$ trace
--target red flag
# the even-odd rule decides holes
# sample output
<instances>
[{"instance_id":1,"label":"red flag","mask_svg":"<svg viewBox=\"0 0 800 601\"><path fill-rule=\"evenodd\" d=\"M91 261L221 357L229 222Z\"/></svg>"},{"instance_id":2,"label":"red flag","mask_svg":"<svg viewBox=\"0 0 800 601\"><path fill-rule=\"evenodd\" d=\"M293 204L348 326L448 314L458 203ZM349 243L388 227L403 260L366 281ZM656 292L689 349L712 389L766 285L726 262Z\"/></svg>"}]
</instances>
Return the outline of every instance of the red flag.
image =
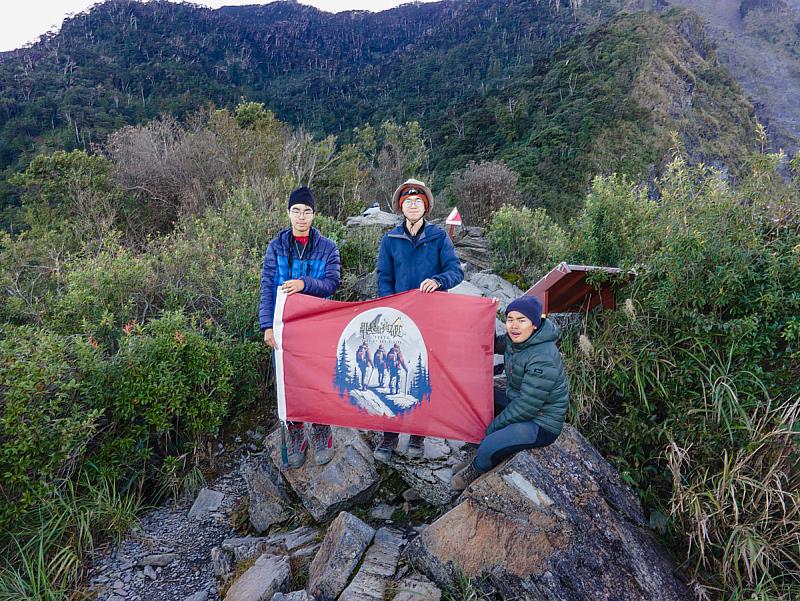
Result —
<instances>
[{"instance_id":1,"label":"red flag","mask_svg":"<svg viewBox=\"0 0 800 601\"><path fill-rule=\"evenodd\" d=\"M416 290L364 302L343 303L301 294L286 295L279 291L275 311L274 332L277 343L276 364L279 416L284 420L320 423L378 431L401 432L475 442L481 441L493 415L492 360L496 304L490 299L443 293L423 293Z\"/></svg>"}]
</instances>

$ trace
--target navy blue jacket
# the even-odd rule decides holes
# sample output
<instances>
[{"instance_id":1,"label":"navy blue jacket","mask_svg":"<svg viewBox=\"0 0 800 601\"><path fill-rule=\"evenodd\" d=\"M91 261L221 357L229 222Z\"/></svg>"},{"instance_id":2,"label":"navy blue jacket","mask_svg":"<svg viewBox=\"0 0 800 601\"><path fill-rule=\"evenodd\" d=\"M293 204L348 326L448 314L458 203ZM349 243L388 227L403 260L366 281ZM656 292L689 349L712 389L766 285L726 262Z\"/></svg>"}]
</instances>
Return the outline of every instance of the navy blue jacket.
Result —
<instances>
[{"instance_id":1,"label":"navy blue jacket","mask_svg":"<svg viewBox=\"0 0 800 601\"><path fill-rule=\"evenodd\" d=\"M292 279L300 279L306 285L302 293L324 298L332 296L340 283L340 259L338 247L333 241L321 235L318 229L312 227L309 234L309 239L301 259L294 244L290 228L282 229L269 244L266 252L262 271L259 319L261 331L273 327L273 318L277 288L286 281ZM291 258L291 274L288 266Z\"/></svg>"},{"instance_id":2,"label":"navy blue jacket","mask_svg":"<svg viewBox=\"0 0 800 601\"><path fill-rule=\"evenodd\" d=\"M423 230L418 236L415 244L402 224L386 233L382 239L378 256L377 265L378 295L385 296L418 288L422 281L428 278L435 279L440 285L439 290L444 291L457 285L463 281L463 273L452 242L441 227L426 222Z\"/></svg>"}]
</instances>

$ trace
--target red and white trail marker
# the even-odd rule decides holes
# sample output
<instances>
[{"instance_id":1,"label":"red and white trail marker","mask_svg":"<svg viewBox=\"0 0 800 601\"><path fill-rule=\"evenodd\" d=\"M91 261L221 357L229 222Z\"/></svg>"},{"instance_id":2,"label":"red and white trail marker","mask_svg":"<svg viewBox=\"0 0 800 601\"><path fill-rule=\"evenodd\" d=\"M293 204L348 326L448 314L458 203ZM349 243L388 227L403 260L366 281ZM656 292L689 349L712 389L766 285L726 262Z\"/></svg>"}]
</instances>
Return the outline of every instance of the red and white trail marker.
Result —
<instances>
[{"instance_id":1,"label":"red and white trail marker","mask_svg":"<svg viewBox=\"0 0 800 601\"><path fill-rule=\"evenodd\" d=\"M445 223L449 225L462 225L462 219L458 210L455 206L446 219Z\"/></svg>"}]
</instances>

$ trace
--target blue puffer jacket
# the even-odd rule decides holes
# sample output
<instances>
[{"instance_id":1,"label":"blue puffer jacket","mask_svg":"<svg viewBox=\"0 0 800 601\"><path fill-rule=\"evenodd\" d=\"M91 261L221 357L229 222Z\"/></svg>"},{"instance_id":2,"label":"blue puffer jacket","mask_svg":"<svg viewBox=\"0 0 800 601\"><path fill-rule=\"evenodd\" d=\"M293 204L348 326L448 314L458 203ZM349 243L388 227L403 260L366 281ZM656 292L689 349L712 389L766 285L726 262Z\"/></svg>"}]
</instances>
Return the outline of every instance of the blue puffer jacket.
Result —
<instances>
[{"instance_id":1,"label":"blue puffer jacket","mask_svg":"<svg viewBox=\"0 0 800 601\"><path fill-rule=\"evenodd\" d=\"M463 273L452 242L441 228L426 221L423 231L419 234L415 245L412 239L401 224L385 234L381 242L377 263L378 296L385 296L418 288L421 282L428 278L436 280L440 285L439 290L444 291L457 285L463 281Z\"/></svg>"},{"instance_id":2,"label":"blue puffer jacket","mask_svg":"<svg viewBox=\"0 0 800 601\"><path fill-rule=\"evenodd\" d=\"M261 331L273 327L273 318L277 288L286 281L292 279L302 279L305 287L302 293L324 298L332 296L340 283L340 258L338 248L333 241L321 235L318 229L311 227L308 244L301 259L298 254L291 235L291 228L286 228L278 233L276 237L270 242L265 255L261 280L261 295L259 317ZM291 274L288 266L291 257Z\"/></svg>"}]
</instances>

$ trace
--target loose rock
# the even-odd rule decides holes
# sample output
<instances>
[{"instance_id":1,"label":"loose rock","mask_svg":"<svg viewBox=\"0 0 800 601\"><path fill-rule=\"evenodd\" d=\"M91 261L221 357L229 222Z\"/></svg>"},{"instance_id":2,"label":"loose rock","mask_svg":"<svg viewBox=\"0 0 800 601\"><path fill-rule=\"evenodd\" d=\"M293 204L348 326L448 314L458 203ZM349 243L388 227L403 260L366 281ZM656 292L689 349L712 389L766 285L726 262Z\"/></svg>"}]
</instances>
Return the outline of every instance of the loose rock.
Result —
<instances>
[{"instance_id":1,"label":"loose rock","mask_svg":"<svg viewBox=\"0 0 800 601\"><path fill-rule=\"evenodd\" d=\"M375 530L351 514L342 511L331 524L319 550L310 565L308 582L306 589L310 594L322 601L335 599L345 587L350 576L375 534Z\"/></svg>"},{"instance_id":2,"label":"loose rock","mask_svg":"<svg viewBox=\"0 0 800 601\"><path fill-rule=\"evenodd\" d=\"M225 596L225 601L270 601L276 593L286 591L291 578L291 572L289 558L285 556L275 556L266 554L259 557L253 565L238 578L234 581Z\"/></svg>"},{"instance_id":3,"label":"loose rock","mask_svg":"<svg viewBox=\"0 0 800 601\"><path fill-rule=\"evenodd\" d=\"M249 497L249 515L250 523L257 532L267 531L272 525L280 523L288 519L290 515L286 508L289 500L282 477L271 461L263 456L259 456L244 462L241 468L241 472L247 484Z\"/></svg>"},{"instance_id":4,"label":"loose rock","mask_svg":"<svg viewBox=\"0 0 800 601\"><path fill-rule=\"evenodd\" d=\"M373 543L369 548L359 571L340 596L338 601L383 601L386 589L390 578L395 572L401 549L405 542L405 538L400 530L389 528L381 528L376 533Z\"/></svg>"},{"instance_id":5,"label":"loose rock","mask_svg":"<svg viewBox=\"0 0 800 601\"><path fill-rule=\"evenodd\" d=\"M188 517L192 519L200 519L206 517L210 512L218 510L224 498L223 493L206 488L203 488L198 495L192 507L189 512Z\"/></svg>"}]
</instances>

